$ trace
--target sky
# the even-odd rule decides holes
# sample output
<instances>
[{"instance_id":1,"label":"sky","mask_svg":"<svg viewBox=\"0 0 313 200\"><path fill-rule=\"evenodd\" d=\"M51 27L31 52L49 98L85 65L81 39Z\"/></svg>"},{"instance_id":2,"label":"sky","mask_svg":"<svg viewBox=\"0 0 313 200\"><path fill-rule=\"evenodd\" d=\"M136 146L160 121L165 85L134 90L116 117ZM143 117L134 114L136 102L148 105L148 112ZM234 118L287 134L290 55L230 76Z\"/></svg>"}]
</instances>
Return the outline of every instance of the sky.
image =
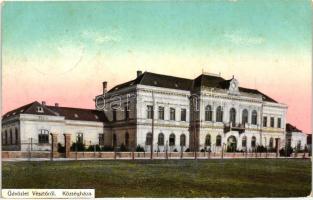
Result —
<instances>
[{"instance_id":1,"label":"sky","mask_svg":"<svg viewBox=\"0 0 313 200\"><path fill-rule=\"evenodd\" d=\"M230 79L233 74L239 82L240 86L257 89L288 106L287 121L308 133L311 133L311 87L312 83L311 74L312 17L310 0L260 0L256 1L248 0L205 0L203 1L140 1L66 2L5 2L2 8L2 79L3 88L2 103L2 113L34 101L44 101L52 105L57 101L61 106L94 108L94 97L102 93L102 82L107 80L109 89L117 84L136 78L136 70L147 71L193 79L203 72L220 73L226 79Z\"/></svg>"}]
</instances>

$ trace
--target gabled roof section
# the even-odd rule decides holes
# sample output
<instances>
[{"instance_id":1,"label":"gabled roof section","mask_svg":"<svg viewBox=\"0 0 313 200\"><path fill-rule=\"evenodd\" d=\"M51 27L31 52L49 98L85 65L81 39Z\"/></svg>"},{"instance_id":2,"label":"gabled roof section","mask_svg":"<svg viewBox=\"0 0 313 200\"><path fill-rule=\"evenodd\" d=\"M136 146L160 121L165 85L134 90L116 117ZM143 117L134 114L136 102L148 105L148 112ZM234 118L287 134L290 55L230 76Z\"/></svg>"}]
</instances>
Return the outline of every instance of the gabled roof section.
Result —
<instances>
[{"instance_id":1,"label":"gabled roof section","mask_svg":"<svg viewBox=\"0 0 313 200\"><path fill-rule=\"evenodd\" d=\"M75 108L67 107L51 106L47 106L48 108L52 110L56 113L61 116L64 116L66 120L74 120L87 121L104 122L108 121L103 111L101 111L90 109Z\"/></svg>"},{"instance_id":2,"label":"gabled roof section","mask_svg":"<svg viewBox=\"0 0 313 200\"><path fill-rule=\"evenodd\" d=\"M291 125L293 124L287 123L286 126L286 132L301 132L303 131L297 128L298 127Z\"/></svg>"},{"instance_id":3,"label":"gabled roof section","mask_svg":"<svg viewBox=\"0 0 313 200\"><path fill-rule=\"evenodd\" d=\"M277 101L263 93L255 89L254 89L239 87L239 91L245 92L248 93L257 94L262 96L264 102L265 101L274 103L278 103Z\"/></svg>"},{"instance_id":4,"label":"gabled roof section","mask_svg":"<svg viewBox=\"0 0 313 200\"><path fill-rule=\"evenodd\" d=\"M4 115L3 114L3 119L14 116L20 114L29 114L44 115L48 115L57 116L57 113L54 112L45 106L41 105L39 102L35 101L31 103L18 108L8 112ZM40 112L38 112L38 108L42 108L40 110Z\"/></svg>"}]
</instances>

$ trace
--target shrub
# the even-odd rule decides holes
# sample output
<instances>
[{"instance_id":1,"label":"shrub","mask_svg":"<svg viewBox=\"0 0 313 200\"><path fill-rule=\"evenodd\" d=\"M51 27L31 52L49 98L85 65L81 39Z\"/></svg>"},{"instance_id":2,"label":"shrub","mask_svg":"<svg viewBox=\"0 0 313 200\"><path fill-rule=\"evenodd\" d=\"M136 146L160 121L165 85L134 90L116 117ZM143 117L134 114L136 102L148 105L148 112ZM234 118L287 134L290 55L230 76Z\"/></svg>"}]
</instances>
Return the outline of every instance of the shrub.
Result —
<instances>
[{"instance_id":1,"label":"shrub","mask_svg":"<svg viewBox=\"0 0 313 200\"><path fill-rule=\"evenodd\" d=\"M101 148L101 151L110 151L110 152L114 150L113 147L107 146L105 146Z\"/></svg>"},{"instance_id":2,"label":"shrub","mask_svg":"<svg viewBox=\"0 0 313 200\"><path fill-rule=\"evenodd\" d=\"M176 148L172 151L174 152L178 152L178 150Z\"/></svg>"},{"instance_id":3,"label":"shrub","mask_svg":"<svg viewBox=\"0 0 313 200\"><path fill-rule=\"evenodd\" d=\"M123 144L121 144L120 149L120 151L125 152L123 151L127 151L127 149L125 145Z\"/></svg>"},{"instance_id":4,"label":"shrub","mask_svg":"<svg viewBox=\"0 0 313 200\"><path fill-rule=\"evenodd\" d=\"M293 152L293 148L289 146L286 148L284 148L280 149L279 152L280 156L285 156L290 157L290 156ZM286 150L287 149L287 152Z\"/></svg>"},{"instance_id":5,"label":"shrub","mask_svg":"<svg viewBox=\"0 0 313 200\"><path fill-rule=\"evenodd\" d=\"M190 152L190 149L188 148L184 151L186 152Z\"/></svg>"},{"instance_id":6,"label":"shrub","mask_svg":"<svg viewBox=\"0 0 313 200\"><path fill-rule=\"evenodd\" d=\"M82 143L73 143L70 149L72 150L70 151L77 151L75 150L80 151L85 151L85 145Z\"/></svg>"},{"instance_id":7,"label":"shrub","mask_svg":"<svg viewBox=\"0 0 313 200\"><path fill-rule=\"evenodd\" d=\"M101 150L101 149L99 145L90 145L89 147L88 145L87 151L96 151L94 150L99 151ZM94 149L95 148L97 149Z\"/></svg>"},{"instance_id":8,"label":"shrub","mask_svg":"<svg viewBox=\"0 0 313 200\"><path fill-rule=\"evenodd\" d=\"M205 152L205 150L203 149L200 150L201 152Z\"/></svg>"},{"instance_id":9,"label":"shrub","mask_svg":"<svg viewBox=\"0 0 313 200\"><path fill-rule=\"evenodd\" d=\"M259 152L266 152L267 150L263 145L259 145L258 147L257 145L256 151Z\"/></svg>"},{"instance_id":10,"label":"shrub","mask_svg":"<svg viewBox=\"0 0 313 200\"><path fill-rule=\"evenodd\" d=\"M58 144L58 152L61 153L65 153L65 147L61 145L63 144L59 143Z\"/></svg>"},{"instance_id":11,"label":"shrub","mask_svg":"<svg viewBox=\"0 0 313 200\"><path fill-rule=\"evenodd\" d=\"M137 145L136 150L136 152L145 152L144 148L139 145Z\"/></svg>"}]
</instances>

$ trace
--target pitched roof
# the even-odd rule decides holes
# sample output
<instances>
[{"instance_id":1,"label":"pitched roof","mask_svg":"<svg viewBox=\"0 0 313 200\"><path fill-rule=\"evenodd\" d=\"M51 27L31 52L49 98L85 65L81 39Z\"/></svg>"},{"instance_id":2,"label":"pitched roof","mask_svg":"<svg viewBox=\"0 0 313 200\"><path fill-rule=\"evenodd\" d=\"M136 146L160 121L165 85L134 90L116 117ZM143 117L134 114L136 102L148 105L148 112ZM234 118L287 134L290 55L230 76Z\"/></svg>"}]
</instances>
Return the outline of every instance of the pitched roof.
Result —
<instances>
[{"instance_id":1,"label":"pitched roof","mask_svg":"<svg viewBox=\"0 0 313 200\"><path fill-rule=\"evenodd\" d=\"M44 106L41 105L38 101L34 101L34 102L28 104L13 110L8 112L7 113L3 115L3 119L13 116L14 116L21 113L25 114L29 114L46 115L50 115L57 116L57 114L48 108ZM37 111L37 107L41 107L43 108L42 112L39 112Z\"/></svg>"},{"instance_id":2,"label":"pitched roof","mask_svg":"<svg viewBox=\"0 0 313 200\"><path fill-rule=\"evenodd\" d=\"M228 89L232 79L226 80L222 77L218 76L203 74L199 75L195 80L183 78L165 75L148 72L145 72L139 76L135 79L118 85L109 90L108 93L109 93L138 84L166 88L184 90L189 91L195 89L201 88L201 86L211 87L224 89ZM248 93L257 94L262 96L264 101L272 102L277 103L277 101L263 93L257 90L241 87L239 87L239 91Z\"/></svg>"},{"instance_id":3,"label":"pitched roof","mask_svg":"<svg viewBox=\"0 0 313 200\"><path fill-rule=\"evenodd\" d=\"M291 125L293 124L287 123L286 126L286 131L289 132L301 132L303 131L297 128L298 127Z\"/></svg>"},{"instance_id":4,"label":"pitched roof","mask_svg":"<svg viewBox=\"0 0 313 200\"><path fill-rule=\"evenodd\" d=\"M107 119L104 113L104 112L96 110L90 109L75 108L54 106L43 105L36 101L13 110L7 113L3 116L3 119L22 113L25 114L44 115L57 116L63 116L68 120L73 120L90 121L103 122L107 121ZM39 112L38 113L37 107L41 107L43 111Z\"/></svg>"},{"instance_id":5,"label":"pitched roof","mask_svg":"<svg viewBox=\"0 0 313 200\"><path fill-rule=\"evenodd\" d=\"M68 120L72 120L91 121L103 122L107 121L107 119L104 113L104 112L96 110L90 109L74 108L68 107L50 106L46 106L50 109L56 112L58 115L63 116Z\"/></svg>"},{"instance_id":6,"label":"pitched roof","mask_svg":"<svg viewBox=\"0 0 313 200\"><path fill-rule=\"evenodd\" d=\"M118 85L109 90L108 93L116 91L130 86L139 84L144 85L159 87L167 88L172 89L185 90L189 91L192 87L192 84L193 80L189 79L171 76L159 74L149 72L145 72L139 76L135 79Z\"/></svg>"}]
</instances>

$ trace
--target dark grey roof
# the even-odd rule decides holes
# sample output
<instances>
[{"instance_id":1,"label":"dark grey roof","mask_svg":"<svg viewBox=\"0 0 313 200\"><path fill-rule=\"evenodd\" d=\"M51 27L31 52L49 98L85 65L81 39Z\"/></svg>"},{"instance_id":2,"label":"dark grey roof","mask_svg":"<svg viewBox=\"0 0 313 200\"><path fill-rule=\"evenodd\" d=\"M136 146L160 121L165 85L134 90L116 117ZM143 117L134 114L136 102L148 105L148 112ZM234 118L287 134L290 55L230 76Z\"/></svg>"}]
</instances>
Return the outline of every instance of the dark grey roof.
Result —
<instances>
[{"instance_id":1,"label":"dark grey roof","mask_svg":"<svg viewBox=\"0 0 313 200\"><path fill-rule=\"evenodd\" d=\"M149 72L145 72L139 76L136 79L117 85L107 92L109 93L138 84L159 87L174 89L185 90L187 91L194 90L201 88L201 86L211 87L215 88L228 89L231 79L227 80L219 76L214 76L210 75L202 74L193 80L189 79L171 76L159 74ZM262 96L264 101L273 102L278 103L274 99L257 90L247 88L239 87L239 91L245 92L247 93L258 94Z\"/></svg>"},{"instance_id":2,"label":"dark grey roof","mask_svg":"<svg viewBox=\"0 0 313 200\"><path fill-rule=\"evenodd\" d=\"M73 120L88 121L105 122L108 120L107 119L104 113L104 112L96 110L90 109L75 108L65 107L53 106L43 105L36 101L13 110L7 113L3 116L3 119L17 115L21 113L26 114L42 115L57 116L63 116L66 118L64 119ZM42 107L43 111L38 113L37 108L38 107Z\"/></svg>"},{"instance_id":3,"label":"dark grey roof","mask_svg":"<svg viewBox=\"0 0 313 200\"><path fill-rule=\"evenodd\" d=\"M286 126L286 132L301 132L303 131L297 128L298 127L291 125L293 124L287 123Z\"/></svg>"}]
</instances>

